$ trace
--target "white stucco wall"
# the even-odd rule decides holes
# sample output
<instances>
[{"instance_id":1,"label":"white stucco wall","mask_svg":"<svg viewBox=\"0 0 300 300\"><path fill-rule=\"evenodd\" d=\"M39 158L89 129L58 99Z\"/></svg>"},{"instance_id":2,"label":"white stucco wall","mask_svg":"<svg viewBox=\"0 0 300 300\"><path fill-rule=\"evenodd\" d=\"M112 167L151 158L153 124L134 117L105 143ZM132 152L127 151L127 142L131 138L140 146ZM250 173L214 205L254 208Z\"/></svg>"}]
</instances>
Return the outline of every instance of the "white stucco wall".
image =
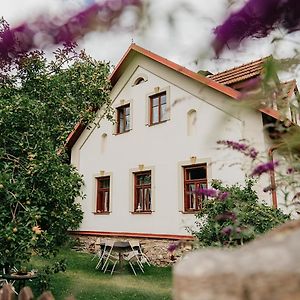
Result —
<instances>
[{"instance_id":1,"label":"white stucco wall","mask_svg":"<svg viewBox=\"0 0 300 300\"><path fill-rule=\"evenodd\" d=\"M111 95L114 108L130 101L131 109L131 131L115 136L115 125L103 118L99 122L100 127L94 127L90 130L85 130L72 149L72 162L84 177L85 184L84 191L87 196L81 203L84 213L84 217L80 230L89 231L164 234L187 235L185 227L193 224L195 220L194 215L182 213L183 203L183 179L182 164L191 164L191 157L196 157L196 163L205 162L209 163L208 172L208 180L215 179L220 179L229 184L244 181L244 167L248 167L244 157L231 150L218 150L216 141L220 139L238 140L245 138L262 150L265 147L260 113L244 109L238 106L232 105L232 100L220 93L142 56L137 56L113 88ZM131 214L133 199L132 195L133 183L132 170L138 170L140 165L152 170L152 190L153 212L149 214ZM147 110L148 96L155 93L158 86L160 90L166 90L170 106L168 121L154 126L148 126L148 114ZM107 174L111 176L111 213L107 215L95 215L95 195L96 185L95 177ZM188 135L187 114L191 109L196 110L196 118L195 127L192 135ZM132 86L132 82L140 75L146 76L147 81L136 86Z\"/></svg>"}]
</instances>

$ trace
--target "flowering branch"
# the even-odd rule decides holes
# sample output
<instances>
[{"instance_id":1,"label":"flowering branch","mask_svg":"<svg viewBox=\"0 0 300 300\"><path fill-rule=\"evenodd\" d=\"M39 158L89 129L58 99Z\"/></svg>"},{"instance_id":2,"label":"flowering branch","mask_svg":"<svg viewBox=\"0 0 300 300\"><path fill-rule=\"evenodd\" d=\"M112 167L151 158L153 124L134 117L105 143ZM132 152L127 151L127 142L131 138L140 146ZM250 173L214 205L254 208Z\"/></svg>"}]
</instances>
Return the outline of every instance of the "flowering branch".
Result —
<instances>
[{"instance_id":1,"label":"flowering branch","mask_svg":"<svg viewBox=\"0 0 300 300\"><path fill-rule=\"evenodd\" d=\"M98 27L105 28L111 27L116 19L120 16L125 9L130 6L141 7L141 0L122 0L118 1L114 0L107 0L101 4L97 3L92 5L66 20L54 18L52 19L40 15L37 19L30 23L24 23L15 28L11 29L6 24L2 25L5 29L0 34L0 60L7 60L20 54L25 53L35 48L44 48L49 45L54 44L70 44L82 37L87 33Z\"/></svg>"},{"instance_id":2,"label":"flowering branch","mask_svg":"<svg viewBox=\"0 0 300 300\"><path fill-rule=\"evenodd\" d=\"M247 156L251 157L254 161L256 159L259 152L253 147L251 147L248 145L244 143L237 142L228 140L221 140L217 141L217 144L223 145L234 150L236 150L242 153Z\"/></svg>"},{"instance_id":3,"label":"flowering branch","mask_svg":"<svg viewBox=\"0 0 300 300\"><path fill-rule=\"evenodd\" d=\"M298 0L249 0L240 10L231 14L224 23L215 29L215 38L212 44L217 55L219 55L226 45L230 47L235 47L244 39L251 36L256 37L264 37L277 27L282 27L290 32L292 32L300 29L300 8Z\"/></svg>"}]
</instances>

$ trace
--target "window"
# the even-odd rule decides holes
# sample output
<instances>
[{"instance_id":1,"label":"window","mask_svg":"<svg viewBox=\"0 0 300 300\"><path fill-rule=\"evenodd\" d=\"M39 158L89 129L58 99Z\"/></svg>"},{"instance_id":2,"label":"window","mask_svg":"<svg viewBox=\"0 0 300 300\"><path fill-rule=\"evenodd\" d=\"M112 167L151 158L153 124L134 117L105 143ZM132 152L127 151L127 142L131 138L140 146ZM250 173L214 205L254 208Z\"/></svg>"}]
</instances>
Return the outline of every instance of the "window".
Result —
<instances>
[{"instance_id":1,"label":"window","mask_svg":"<svg viewBox=\"0 0 300 300\"><path fill-rule=\"evenodd\" d=\"M134 85L138 85L144 82L145 82L145 79L143 77L139 77L134 81Z\"/></svg>"},{"instance_id":2,"label":"window","mask_svg":"<svg viewBox=\"0 0 300 300\"><path fill-rule=\"evenodd\" d=\"M163 93L156 94L150 97L150 125L157 124L167 120L167 109L166 92L161 92Z\"/></svg>"},{"instance_id":3,"label":"window","mask_svg":"<svg viewBox=\"0 0 300 300\"><path fill-rule=\"evenodd\" d=\"M151 212L151 171L144 171L146 172L142 172L134 173L134 211L137 212Z\"/></svg>"},{"instance_id":4,"label":"window","mask_svg":"<svg viewBox=\"0 0 300 300\"><path fill-rule=\"evenodd\" d=\"M196 110L192 109L187 113L187 134L188 136L192 136L196 134L197 120L197 114Z\"/></svg>"},{"instance_id":5,"label":"window","mask_svg":"<svg viewBox=\"0 0 300 300\"><path fill-rule=\"evenodd\" d=\"M97 191L96 208L96 212L98 213L102 213L109 212L110 208L109 206L110 200L110 177L108 176L104 177L101 177L97 178Z\"/></svg>"},{"instance_id":6,"label":"window","mask_svg":"<svg viewBox=\"0 0 300 300\"><path fill-rule=\"evenodd\" d=\"M184 212L195 211L199 211L202 207L202 203L204 196L194 192L201 188L207 188L207 164L199 164L197 165L188 166L184 167Z\"/></svg>"},{"instance_id":7,"label":"window","mask_svg":"<svg viewBox=\"0 0 300 300\"><path fill-rule=\"evenodd\" d=\"M130 130L130 105L128 104L117 108L117 133L121 133L126 132Z\"/></svg>"}]
</instances>

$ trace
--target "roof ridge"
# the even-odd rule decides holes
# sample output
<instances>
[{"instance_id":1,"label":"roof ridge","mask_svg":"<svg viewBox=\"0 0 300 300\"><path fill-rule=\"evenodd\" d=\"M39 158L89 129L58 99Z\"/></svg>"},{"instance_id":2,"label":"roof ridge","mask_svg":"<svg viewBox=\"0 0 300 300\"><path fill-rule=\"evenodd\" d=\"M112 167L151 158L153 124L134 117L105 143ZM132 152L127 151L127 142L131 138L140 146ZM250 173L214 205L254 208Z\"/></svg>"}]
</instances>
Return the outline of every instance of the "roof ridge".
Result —
<instances>
[{"instance_id":1,"label":"roof ridge","mask_svg":"<svg viewBox=\"0 0 300 300\"><path fill-rule=\"evenodd\" d=\"M257 64L261 63L265 61L269 58L273 58L273 56L272 55L268 55L270 56L263 57L259 59L251 61L247 63L245 63L235 67L227 69L223 71L215 73L216 74L209 75L209 77L213 77L219 75L219 74L223 74L229 71L233 71L239 69L244 68L250 65Z\"/></svg>"}]
</instances>

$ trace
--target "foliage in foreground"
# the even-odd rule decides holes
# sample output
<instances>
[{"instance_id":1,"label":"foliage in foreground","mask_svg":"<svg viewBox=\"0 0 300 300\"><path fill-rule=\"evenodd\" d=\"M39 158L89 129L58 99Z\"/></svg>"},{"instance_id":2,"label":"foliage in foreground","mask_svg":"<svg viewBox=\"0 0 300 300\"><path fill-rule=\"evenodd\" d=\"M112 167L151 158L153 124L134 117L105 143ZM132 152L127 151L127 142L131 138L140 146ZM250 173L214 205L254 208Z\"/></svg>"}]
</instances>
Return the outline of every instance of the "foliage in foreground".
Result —
<instances>
[{"instance_id":1,"label":"foliage in foreground","mask_svg":"<svg viewBox=\"0 0 300 300\"><path fill-rule=\"evenodd\" d=\"M110 86L107 77L109 70L109 64L96 61L87 56L84 52L76 53L72 44L54 52L55 58L49 63L41 51L34 51L5 60L0 60L0 198L1 202L0 211L0 265L18 267L34 253L44 255L55 252L56 246L65 240L67 230L77 228L82 218L81 208L74 202L75 198L81 196L82 179L73 167L67 164L67 156L63 148L64 143L68 134L78 121L89 122L93 120L96 107L108 107ZM9 27L3 20L0 24L0 36Z\"/></svg>"},{"instance_id":2,"label":"foliage in foreground","mask_svg":"<svg viewBox=\"0 0 300 300\"><path fill-rule=\"evenodd\" d=\"M207 197L203 202L203 208L196 216L199 222L197 222L199 230L193 231L193 233L199 240L201 246L235 246L254 239L257 235L261 234L288 220L290 217L282 212L280 209L275 209L264 203L259 203L257 194L253 189L254 180L247 180L244 187L237 184L230 186L225 186L219 181L214 181L211 186L218 191L217 195L223 195L223 197Z\"/></svg>"}]
</instances>

